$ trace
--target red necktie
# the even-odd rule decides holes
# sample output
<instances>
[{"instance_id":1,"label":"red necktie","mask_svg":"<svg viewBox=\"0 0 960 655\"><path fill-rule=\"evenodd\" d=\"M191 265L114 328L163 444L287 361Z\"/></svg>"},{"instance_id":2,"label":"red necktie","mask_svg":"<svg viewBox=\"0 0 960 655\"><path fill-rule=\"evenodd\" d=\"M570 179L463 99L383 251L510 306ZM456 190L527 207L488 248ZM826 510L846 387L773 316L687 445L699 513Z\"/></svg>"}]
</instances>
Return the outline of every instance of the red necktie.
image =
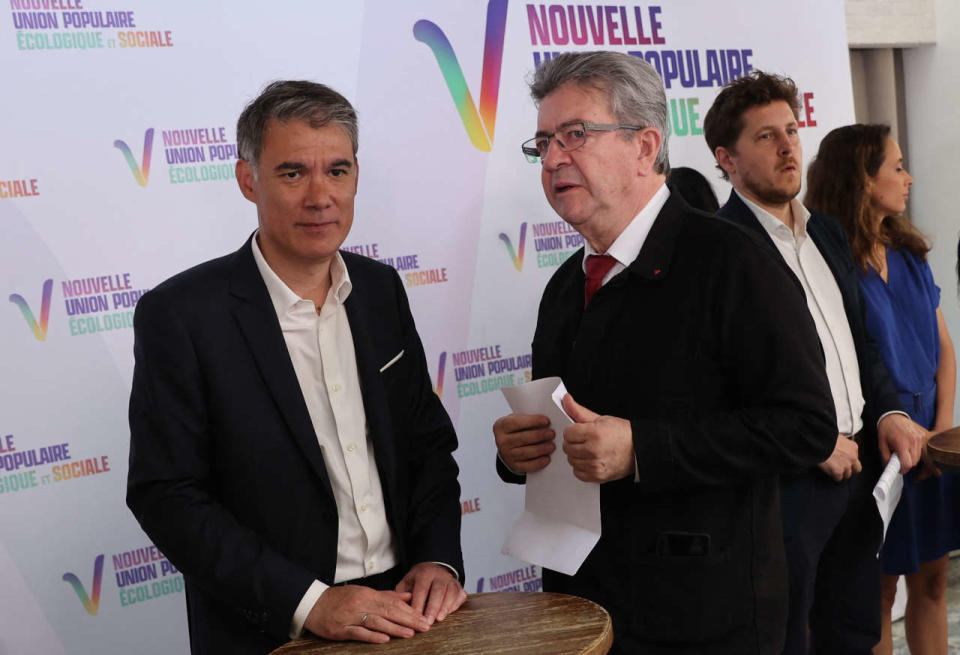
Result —
<instances>
[{"instance_id":1,"label":"red necktie","mask_svg":"<svg viewBox=\"0 0 960 655\"><path fill-rule=\"evenodd\" d=\"M591 255L587 256L586 269L585 292L584 308L586 308L595 292L602 286L602 281L604 277L617 262L614 257L607 255Z\"/></svg>"}]
</instances>

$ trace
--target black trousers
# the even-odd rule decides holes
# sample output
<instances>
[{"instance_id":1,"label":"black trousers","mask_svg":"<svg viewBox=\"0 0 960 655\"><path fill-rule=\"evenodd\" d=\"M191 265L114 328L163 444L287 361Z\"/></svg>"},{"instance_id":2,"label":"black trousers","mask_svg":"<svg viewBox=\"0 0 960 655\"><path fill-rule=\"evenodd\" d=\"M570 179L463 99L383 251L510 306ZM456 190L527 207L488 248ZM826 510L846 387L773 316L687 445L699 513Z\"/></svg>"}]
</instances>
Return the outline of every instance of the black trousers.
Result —
<instances>
[{"instance_id":1,"label":"black trousers","mask_svg":"<svg viewBox=\"0 0 960 655\"><path fill-rule=\"evenodd\" d=\"M843 482L835 482L817 469L795 476L786 476L781 479L781 504L785 546L789 576L789 611L784 655L867 655L880 638L881 589L881 570L877 555L882 539L882 523L871 491L878 477L879 460L870 467L864 461L864 471Z\"/></svg>"}]
</instances>

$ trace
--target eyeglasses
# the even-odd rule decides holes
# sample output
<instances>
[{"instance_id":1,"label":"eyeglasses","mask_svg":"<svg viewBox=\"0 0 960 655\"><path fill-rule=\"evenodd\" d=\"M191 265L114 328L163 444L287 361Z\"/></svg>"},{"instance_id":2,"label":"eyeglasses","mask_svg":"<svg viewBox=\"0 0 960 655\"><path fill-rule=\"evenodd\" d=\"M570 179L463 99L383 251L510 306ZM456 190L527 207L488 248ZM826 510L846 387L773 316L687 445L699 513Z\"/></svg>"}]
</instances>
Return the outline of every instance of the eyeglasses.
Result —
<instances>
[{"instance_id":1,"label":"eyeglasses","mask_svg":"<svg viewBox=\"0 0 960 655\"><path fill-rule=\"evenodd\" d=\"M540 163L547 155L551 139L555 140L561 151L568 152L582 147L586 141L587 133L593 131L614 131L622 129L626 129L638 131L645 128L641 126L636 126L613 124L605 124L586 122L576 122L565 125L553 135L540 135L526 141L521 146L522 152L530 163Z\"/></svg>"}]
</instances>

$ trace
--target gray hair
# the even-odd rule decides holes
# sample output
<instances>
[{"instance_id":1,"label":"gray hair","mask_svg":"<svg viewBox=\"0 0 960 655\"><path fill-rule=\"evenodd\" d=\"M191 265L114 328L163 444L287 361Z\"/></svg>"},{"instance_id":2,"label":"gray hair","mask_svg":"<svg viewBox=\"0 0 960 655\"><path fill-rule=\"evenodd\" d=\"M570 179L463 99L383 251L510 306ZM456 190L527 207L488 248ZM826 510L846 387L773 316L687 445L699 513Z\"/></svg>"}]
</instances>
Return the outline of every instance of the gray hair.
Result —
<instances>
[{"instance_id":1,"label":"gray hair","mask_svg":"<svg viewBox=\"0 0 960 655\"><path fill-rule=\"evenodd\" d=\"M283 122L291 120L304 120L315 130L330 124L336 124L342 127L351 141L355 156L358 149L358 133L357 114L348 100L336 91L322 84L308 81L275 81L266 86L258 96L245 107L238 120L236 133L239 157L252 163L255 171L262 148L264 135L268 121L274 119Z\"/></svg>"},{"instance_id":2,"label":"gray hair","mask_svg":"<svg viewBox=\"0 0 960 655\"><path fill-rule=\"evenodd\" d=\"M530 84L531 95L538 107L544 98L559 87L571 81L584 86L590 86L606 94L611 110L619 123L652 127L661 132L662 142L654 164L655 171L665 175L669 173L667 105L664 84L654 68L641 58L627 54L608 51L564 53L542 64L536 71Z\"/></svg>"}]
</instances>

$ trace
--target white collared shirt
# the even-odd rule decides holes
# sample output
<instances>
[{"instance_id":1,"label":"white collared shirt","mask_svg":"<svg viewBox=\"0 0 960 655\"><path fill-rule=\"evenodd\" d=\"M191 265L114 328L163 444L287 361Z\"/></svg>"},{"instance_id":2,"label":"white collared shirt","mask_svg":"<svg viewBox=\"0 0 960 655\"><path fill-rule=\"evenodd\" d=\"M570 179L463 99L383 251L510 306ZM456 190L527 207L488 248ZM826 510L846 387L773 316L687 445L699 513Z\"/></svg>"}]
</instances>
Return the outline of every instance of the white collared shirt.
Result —
<instances>
[{"instance_id":1,"label":"white collared shirt","mask_svg":"<svg viewBox=\"0 0 960 655\"><path fill-rule=\"evenodd\" d=\"M388 523L380 479L368 433L352 335L344 304L353 287L341 254L337 252L330 266L331 286L319 313L313 301L301 298L286 285L268 265L257 245L258 234L252 241L253 255L271 298L311 421L319 443L335 499L339 520L335 583L365 577L388 570L397 564L394 538ZM299 636L311 608L328 586L315 580L297 607L291 626L291 637Z\"/></svg>"},{"instance_id":2,"label":"white collared shirt","mask_svg":"<svg viewBox=\"0 0 960 655\"><path fill-rule=\"evenodd\" d=\"M601 287L631 264L638 256L654 222L671 193L665 182L645 206L631 221L603 254L612 256L616 261L602 280ZM586 274L586 264L588 256L600 254L585 240L584 245L584 256L582 262L583 270Z\"/></svg>"},{"instance_id":3,"label":"white collared shirt","mask_svg":"<svg viewBox=\"0 0 960 655\"><path fill-rule=\"evenodd\" d=\"M806 230L811 213L795 198L791 202L795 228L792 232L784 223L737 191L738 195L751 210L770 237L787 264L802 284L810 313L813 319L824 351L827 375L836 410L838 433L852 435L860 431L863 425L861 416L865 403L862 391L856 350L839 287L827 263Z\"/></svg>"}]
</instances>

